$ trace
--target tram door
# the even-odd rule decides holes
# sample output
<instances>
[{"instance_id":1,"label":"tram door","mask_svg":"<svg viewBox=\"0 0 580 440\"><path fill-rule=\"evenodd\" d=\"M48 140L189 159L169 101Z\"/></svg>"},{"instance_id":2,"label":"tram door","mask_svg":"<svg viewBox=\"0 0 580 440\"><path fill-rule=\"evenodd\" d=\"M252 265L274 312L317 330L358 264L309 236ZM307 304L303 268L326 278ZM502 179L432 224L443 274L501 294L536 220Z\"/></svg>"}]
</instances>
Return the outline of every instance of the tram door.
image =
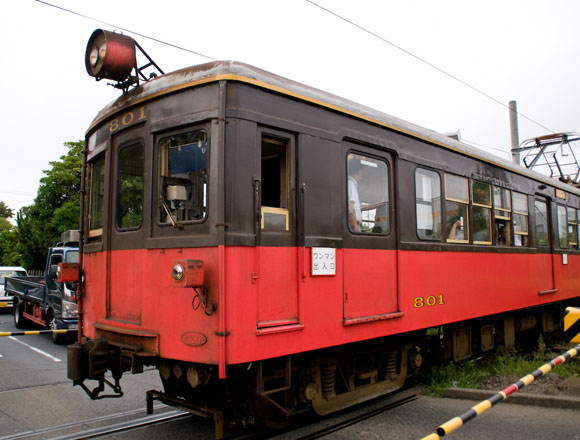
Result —
<instances>
[{"instance_id":1,"label":"tram door","mask_svg":"<svg viewBox=\"0 0 580 440\"><path fill-rule=\"evenodd\" d=\"M261 156L259 177L255 182L255 205L258 210L256 229L256 272L251 276L257 290L257 328L267 328L298 323L298 259L296 222L295 181L295 139L292 135L272 130L260 131L260 142Z\"/></svg>"},{"instance_id":2,"label":"tram door","mask_svg":"<svg viewBox=\"0 0 580 440\"><path fill-rule=\"evenodd\" d=\"M555 293L554 264L551 251L552 247L551 242L552 242L550 222L551 217L550 212L550 205L547 200L543 197L536 196L534 200L534 224L535 229L534 234L536 242L535 244L538 250L538 258L535 259L537 266L535 272L537 274L538 286L538 293L541 295Z\"/></svg>"},{"instance_id":3,"label":"tram door","mask_svg":"<svg viewBox=\"0 0 580 440\"><path fill-rule=\"evenodd\" d=\"M144 217L144 202L145 154L142 127L114 136L112 144L112 193L109 206L109 243L107 275L107 318L138 324L141 323L141 294L133 294L141 289L143 281L143 264L139 249L143 249Z\"/></svg>"},{"instance_id":4,"label":"tram door","mask_svg":"<svg viewBox=\"0 0 580 440\"><path fill-rule=\"evenodd\" d=\"M398 316L396 228L393 183L393 161L390 153L344 142L343 147L347 177L345 184L346 206L345 212L346 222L343 244L343 321L345 325Z\"/></svg>"}]
</instances>

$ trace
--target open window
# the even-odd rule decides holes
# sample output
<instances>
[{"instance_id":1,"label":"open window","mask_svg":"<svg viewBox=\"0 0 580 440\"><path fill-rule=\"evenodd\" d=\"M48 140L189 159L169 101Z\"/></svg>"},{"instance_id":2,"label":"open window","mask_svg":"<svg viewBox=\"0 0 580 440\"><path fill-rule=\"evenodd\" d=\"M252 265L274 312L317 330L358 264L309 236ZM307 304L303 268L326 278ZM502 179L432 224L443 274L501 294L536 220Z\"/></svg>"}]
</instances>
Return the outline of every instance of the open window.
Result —
<instances>
[{"instance_id":1,"label":"open window","mask_svg":"<svg viewBox=\"0 0 580 440\"><path fill-rule=\"evenodd\" d=\"M157 219L159 223L179 227L184 223L200 222L206 218L207 212L209 149L208 132L204 129L199 129L164 137L159 142L158 177L158 210Z\"/></svg>"},{"instance_id":2,"label":"open window","mask_svg":"<svg viewBox=\"0 0 580 440\"><path fill-rule=\"evenodd\" d=\"M446 232L447 242L460 243L469 243L469 218L468 214L469 200L468 179L466 178L450 174L445 174L446 222Z\"/></svg>"},{"instance_id":3,"label":"open window","mask_svg":"<svg viewBox=\"0 0 580 440\"><path fill-rule=\"evenodd\" d=\"M493 186L494 218L495 231L498 245L511 246L512 242L511 213L511 201L510 190Z\"/></svg>"},{"instance_id":4,"label":"open window","mask_svg":"<svg viewBox=\"0 0 580 440\"><path fill-rule=\"evenodd\" d=\"M289 210L290 202L290 194L289 141L286 139L277 138L270 136L263 136L261 143L261 226L262 230L290 231L290 214Z\"/></svg>"}]
</instances>

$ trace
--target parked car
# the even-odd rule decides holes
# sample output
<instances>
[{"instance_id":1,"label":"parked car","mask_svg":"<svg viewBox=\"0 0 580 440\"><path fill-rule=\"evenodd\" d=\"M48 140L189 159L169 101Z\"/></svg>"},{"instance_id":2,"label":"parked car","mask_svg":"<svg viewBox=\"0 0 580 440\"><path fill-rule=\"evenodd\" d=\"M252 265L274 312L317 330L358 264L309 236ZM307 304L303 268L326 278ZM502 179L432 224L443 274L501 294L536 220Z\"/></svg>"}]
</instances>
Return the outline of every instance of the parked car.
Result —
<instances>
[{"instance_id":1,"label":"parked car","mask_svg":"<svg viewBox=\"0 0 580 440\"><path fill-rule=\"evenodd\" d=\"M0 308L13 308L14 297L11 295L7 295L5 289L5 278L8 277L23 276L27 276L27 271L23 267L15 266L0 266Z\"/></svg>"}]
</instances>

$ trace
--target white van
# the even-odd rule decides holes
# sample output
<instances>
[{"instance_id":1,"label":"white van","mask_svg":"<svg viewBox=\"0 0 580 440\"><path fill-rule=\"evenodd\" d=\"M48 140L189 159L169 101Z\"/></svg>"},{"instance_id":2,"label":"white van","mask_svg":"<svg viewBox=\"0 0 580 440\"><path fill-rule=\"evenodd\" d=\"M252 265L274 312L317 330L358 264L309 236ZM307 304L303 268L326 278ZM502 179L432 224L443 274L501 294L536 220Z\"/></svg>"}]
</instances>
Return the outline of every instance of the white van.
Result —
<instances>
[{"instance_id":1,"label":"white van","mask_svg":"<svg viewBox=\"0 0 580 440\"><path fill-rule=\"evenodd\" d=\"M27 276L27 272L23 267L9 266L0 266L0 308L8 307L12 309L14 300L13 296L6 296L5 289L5 278L8 277L23 276Z\"/></svg>"}]
</instances>

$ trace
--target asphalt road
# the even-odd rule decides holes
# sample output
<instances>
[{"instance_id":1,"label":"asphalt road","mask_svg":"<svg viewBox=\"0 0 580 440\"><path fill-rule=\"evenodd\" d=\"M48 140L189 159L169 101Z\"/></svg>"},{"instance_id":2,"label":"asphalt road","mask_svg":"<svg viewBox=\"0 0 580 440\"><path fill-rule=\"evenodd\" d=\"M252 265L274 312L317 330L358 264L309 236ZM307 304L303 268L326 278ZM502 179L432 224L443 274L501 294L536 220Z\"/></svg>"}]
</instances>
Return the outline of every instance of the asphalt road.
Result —
<instances>
[{"instance_id":1,"label":"asphalt road","mask_svg":"<svg viewBox=\"0 0 580 440\"><path fill-rule=\"evenodd\" d=\"M140 375L124 375L121 384L126 395L122 398L93 401L78 387L74 387L66 377L66 347L53 344L49 334L40 336L0 337L0 440L7 440L24 433L38 433L37 438L55 438L56 434L41 434L48 428L81 421L87 422L73 429L79 432L94 426L94 418L125 414L124 419L143 417L145 413L145 392L150 389L162 389L157 372L153 370ZM559 438L580 439L580 411L518 405L502 403L445 437L451 439L481 439L500 438L521 440ZM437 426L466 411L477 402L465 400L421 396L419 399L327 436L333 439L419 439L433 432ZM195 417L189 417L181 420L122 434L106 437L124 439L145 439L170 438L174 440L189 439L205 440L213 438L213 423ZM318 421L314 425L274 437L278 440L290 440L301 436L359 412L384 405L391 400L397 400L400 396L389 396ZM16 331L11 316L4 311L0 316L0 331ZM165 410L159 407L157 412Z\"/></svg>"}]
</instances>

